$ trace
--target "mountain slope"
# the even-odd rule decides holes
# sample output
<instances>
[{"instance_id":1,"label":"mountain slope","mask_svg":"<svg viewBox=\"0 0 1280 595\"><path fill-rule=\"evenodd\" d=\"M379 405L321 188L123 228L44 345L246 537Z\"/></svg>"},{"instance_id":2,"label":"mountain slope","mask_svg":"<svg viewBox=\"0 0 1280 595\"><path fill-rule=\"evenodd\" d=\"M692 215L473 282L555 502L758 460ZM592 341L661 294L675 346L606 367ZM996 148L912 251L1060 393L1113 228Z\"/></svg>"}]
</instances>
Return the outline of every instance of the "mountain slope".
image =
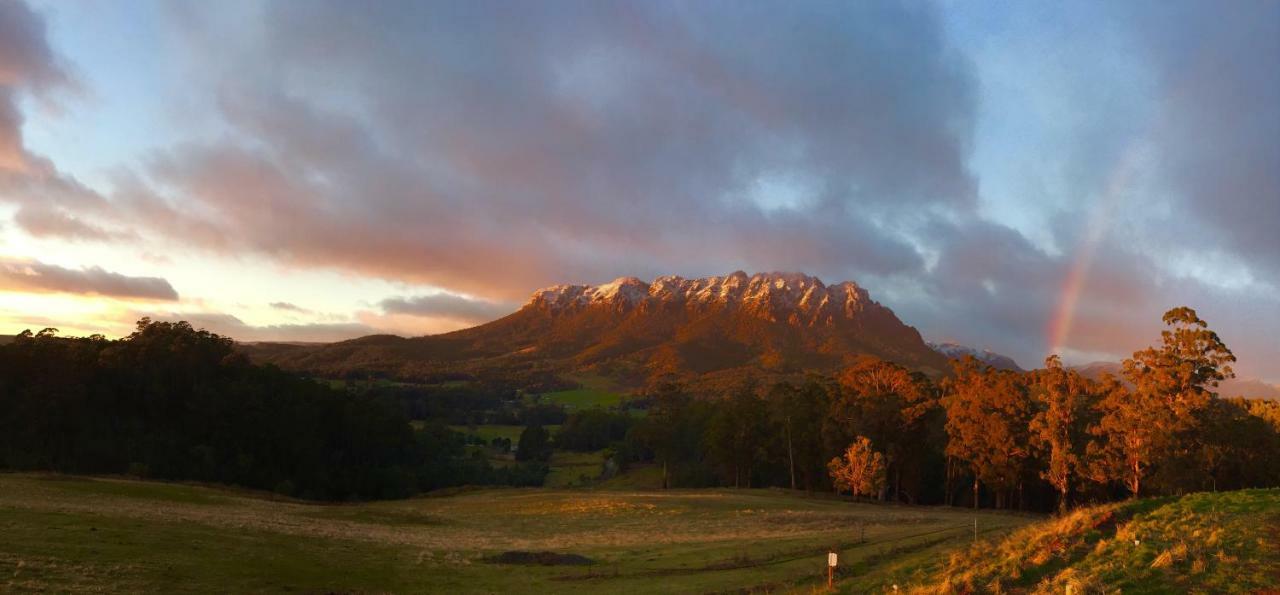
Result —
<instances>
[{"instance_id":1,"label":"mountain slope","mask_svg":"<svg viewBox=\"0 0 1280 595\"><path fill-rule=\"evenodd\" d=\"M1000 370L1007 370L1020 372L1025 371L1012 358L989 350L975 348L950 342L928 342L928 346L950 359L960 358L966 355L973 356L979 361Z\"/></svg>"},{"instance_id":2,"label":"mountain slope","mask_svg":"<svg viewBox=\"0 0 1280 595\"><path fill-rule=\"evenodd\" d=\"M561 285L540 290L517 312L487 324L447 334L414 338L375 336L321 346L258 345L246 349L255 359L275 363L286 368L326 375L377 374L410 378L487 373L534 374L594 369L636 384L659 375L695 376L730 373L748 367L770 373L794 373L812 369L834 369L867 355L894 361L933 375L945 370L945 358L928 347L915 329L904 324L886 307L870 299L867 291L851 282L828 285L809 275L778 273L748 275L738 271L728 276L694 279L666 276L649 283L633 278L621 278L601 286Z\"/></svg>"}]
</instances>

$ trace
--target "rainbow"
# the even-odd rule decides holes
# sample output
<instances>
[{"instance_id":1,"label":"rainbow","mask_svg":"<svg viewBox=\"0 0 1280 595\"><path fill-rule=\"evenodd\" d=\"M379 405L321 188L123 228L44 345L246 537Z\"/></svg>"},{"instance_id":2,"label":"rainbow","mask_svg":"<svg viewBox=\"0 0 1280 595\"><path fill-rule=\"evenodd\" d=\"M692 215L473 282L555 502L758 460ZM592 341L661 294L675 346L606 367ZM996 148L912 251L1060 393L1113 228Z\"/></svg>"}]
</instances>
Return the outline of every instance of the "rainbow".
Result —
<instances>
[{"instance_id":1,"label":"rainbow","mask_svg":"<svg viewBox=\"0 0 1280 595\"><path fill-rule=\"evenodd\" d=\"M1086 287L1090 270L1094 262L1097 249L1105 238L1114 220L1116 211L1127 195L1137 170L1142 152L1138 143L1131 143L1122 155L1117 165L1110 174L1105 190L1095 205L1087 226L1075 251L1075 257L1067 271L1060 291L1057 305L1049 321L1047 333L1049 339L1048 354L1061 354L1067 348L1080 299Z\"/></svg>"}]
</instances>

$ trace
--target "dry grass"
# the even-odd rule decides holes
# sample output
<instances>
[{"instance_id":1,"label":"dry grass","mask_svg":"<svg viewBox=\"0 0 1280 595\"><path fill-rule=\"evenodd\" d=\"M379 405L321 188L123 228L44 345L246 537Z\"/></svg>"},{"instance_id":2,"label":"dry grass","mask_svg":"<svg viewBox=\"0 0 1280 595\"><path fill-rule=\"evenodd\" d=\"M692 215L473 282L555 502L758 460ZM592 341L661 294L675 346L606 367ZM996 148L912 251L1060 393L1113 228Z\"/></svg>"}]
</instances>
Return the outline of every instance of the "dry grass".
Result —
<instances>
[{"instance_id":1,"label":"dry grass","mask_svg":"<svg viewBox=\"0 0 1280 595\"><path fill-rule=\"evenodd\" d=\"M1020 529L999 543L985 543L952 555L946 567L913 589L919 593L1013 592L1018 593L1128 593L1201 592L1248 593L1280 583L1280 490L1249 490L1216 494L1194 494L1183 498L1125 502L1075 511L1067 516Z\"/></svg>"}]
</instances>

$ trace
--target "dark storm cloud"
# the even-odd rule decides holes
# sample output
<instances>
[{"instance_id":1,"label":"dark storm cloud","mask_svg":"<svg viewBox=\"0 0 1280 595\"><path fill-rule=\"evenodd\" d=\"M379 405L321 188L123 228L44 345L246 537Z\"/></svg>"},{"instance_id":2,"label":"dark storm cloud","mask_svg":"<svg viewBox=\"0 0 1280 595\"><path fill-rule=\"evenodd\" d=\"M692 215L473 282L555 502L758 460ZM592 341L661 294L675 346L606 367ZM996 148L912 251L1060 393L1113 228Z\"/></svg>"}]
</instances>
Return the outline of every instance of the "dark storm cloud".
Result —
<instances>
[{"instance_id":1,"label":"dark storm cloud","mask_svg":"<svg viewBox=\"0 0 1280 595\"><path fill-rule=\"evenodd\" d=\"M162 300L178 300L178 294L165 279L153 277L136 277L123 275L105 270L99 267L89 267L77 270L34 261L16 260L0 260L0 291L67 293L104 296L131 299Z\"/></svg>"},{"instance_id":2,"label":"dark storm cloud","mask_svg":"<svg viewBox=\"0 0 1280 595\"><path fill-rule=\"evenodd\" d=\"M1197 220L1188 233L1207 233L1273 284L1280 285L1280 127L1280 3L1250 0L1220 4L1188 1L1148 3L1133 27L1162 88L1158 99L1159 127L1156 137L1161 174L1169 180L1171 193L1189 207L1186 212Z\"/></svg>"},{"instance_id":3,"label":"dark storm cloud","mask_svg":"<svg viewBox=\"0 0 1280 595\"><path fill-rule=\"evenodd\" d=\"M513 312L518 306L514 304L492 302L470 299L460 296L442 293L432 295L409 297L397 297L385 299L380 303L382 309L389 314L405 314L417 316L446 318L471 323L480 323L492 320Z\"/></svg>"},{"instance_id":4,"label":"dark storm cloud","mask_svg":"<svg viewBox=\"0 0 1280 595\"><path fill-rule=\"evenodd\" d=\"M738 262L810 270L841 276L919 271L922 263L912 244L893 229L908 207L920 211L971 207L975 185L963 164L971 130L972 85L966 65L948 49L931 6L876 3L760 7L738 4L598 3L382 3L357 11L343 2L267 3L261 36L242 40L251 50L199 53L210 61L248 61L207 65L201 71L235 73L206 83L219 90L217 107L237 134L222 142L173 148L156 156L139 191L125 196L139 219L154 229L225 251L259 251L298 265L335 267L503 299L521 299L534 287L565 281L602 281L626 273L715 273ZM174 14L195 40L219 37L198 6L188 4ZM780 192L796 200L772 205Z\"/></svg>"}]
</instances>

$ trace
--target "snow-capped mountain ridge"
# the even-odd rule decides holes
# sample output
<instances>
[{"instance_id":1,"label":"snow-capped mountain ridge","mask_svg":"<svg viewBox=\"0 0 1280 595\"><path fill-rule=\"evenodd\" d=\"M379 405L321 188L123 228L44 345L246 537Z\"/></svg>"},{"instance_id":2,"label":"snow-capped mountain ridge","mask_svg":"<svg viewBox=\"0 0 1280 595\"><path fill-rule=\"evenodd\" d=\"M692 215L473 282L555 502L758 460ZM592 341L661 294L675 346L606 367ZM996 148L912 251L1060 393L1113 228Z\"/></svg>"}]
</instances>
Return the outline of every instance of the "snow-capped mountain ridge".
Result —
<instances>
[{"instance_id":1,"label":"snow-capped mountain ridge","mask_svg":"<svg viewBox=\"0 0 1280 595\"><path fill-rule=\"evenodd\" d=\"M729 275L690 279L677 276L662 276L649 283L633 277L622 277L603 285L560 285L538 290L526 306L556 313L576 311L583 308L603 306L624 311L637 308L677 305L694 308L735 307L773 321L785 320L793 323L811 325L832 323L838 319L852 318L867 309L884 307L871 300L867 291L851 281L827 286L817 277L796 273L762 273L749 276L740 270Z\"/></svg>"},{"instance_id":2,"label":"snow-capped mountain ridge","mask_svg":"<svg viewBox=\"0 0 1280 595\"><path fill-rule=\"evenodd\" d=\"M477 377L493 373L531 378L528 369L566 374L584 371L615 375L619 382L637 386L672 375L694 382L727 382L745 373L794 375L809 371L834 371L871 357L888 360L933 376L946 372L947 359L926 346L919 332L899 319L889 308L872 300L866 290L851 282L828 285L815 277L798 273L733 274L695 279L664 275L649 282L626 276L601 285L559 285L540 290L519 310L486 324L441 335L412 338L370 337L309 349L281 350L268 361L290 369L336 375L374 371L392 376L466 373Z\"/></svg>"}]
</instances>

